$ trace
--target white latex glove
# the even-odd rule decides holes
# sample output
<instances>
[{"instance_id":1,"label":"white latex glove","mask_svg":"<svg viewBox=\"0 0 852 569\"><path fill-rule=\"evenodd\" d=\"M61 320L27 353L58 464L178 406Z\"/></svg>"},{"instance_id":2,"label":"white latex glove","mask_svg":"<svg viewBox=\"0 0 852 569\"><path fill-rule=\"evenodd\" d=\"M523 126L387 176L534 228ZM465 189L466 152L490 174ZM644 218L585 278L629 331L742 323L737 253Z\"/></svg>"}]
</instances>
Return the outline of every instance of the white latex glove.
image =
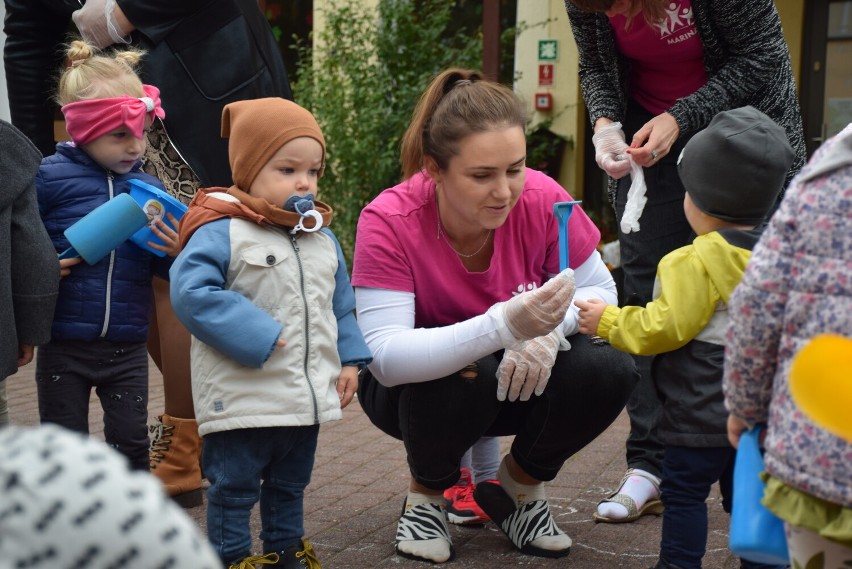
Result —
<instances>
[{"instance_id":1,"label":"white latex glove","mask_svg":"<svg viewBox=\"0 0 852 569\"><path fill-rule=\"evenodd\" d=\"M571 303L575 289L574 272L570 269L566 269L537 289L519 294L508 301L496 304L490 310L498 310L511 334L518 340L527 340L547 334L561 323Z\"/></svg>"},{"instance_id":2,"label":"white latex glove","mask_svg":"<svg viewBox=\"0 0 852 569\"><path fill-rule=\"evenodd\" d=\"M643 167L635 163L631 156L628 160L631 166L631 173L632 181L627 196L627 200L620 224L620 227L623 233L630 233L634 231L639 231L640 227L639 221L645 205L647 201Z\"/></svg>"},{"instance_id":3,"label":"white latex glove","mask_svg":"<svg viewBox=\"0 0 852 569\"><path fill-rule=\"evenodd\" d=\"M625 142L625 136L620 122L614 122L598 129L593 136L592 141L595 148L595 159L600 168L614 179L619 179L631 171L631 165L625 150L629 147Z\"/></svg>"},{"instance_id":4,"label":"white latex glove","mask_svg":"<svg viewBox=\"0 0 852 569\"><path fill-rule=\"evenodd\" d=\"M103 48L116 43L130 44L129 33L122 29L116 21L113 13L116 5L116 0L87 0L83 7L72 14L72 20L77 27L83 39L99 48Z\"/></svg>"},{"instance_id":5,"label":"white latex glove","mask_svg":"<svg viewBox=\"0 0 852 569\"><path fill-rule=\"evenodd\" d=\"M505 350L504 355L499 365L496 373L498 381L497 398L500 402L506 400L507 394L510 402L518 400L525 401L529 400L533 392L537 397L542 394L548 382L558 351L570 349L570 345L557 328L546 335L523 342L514 348Z\"/></svg>"}]
</instances>

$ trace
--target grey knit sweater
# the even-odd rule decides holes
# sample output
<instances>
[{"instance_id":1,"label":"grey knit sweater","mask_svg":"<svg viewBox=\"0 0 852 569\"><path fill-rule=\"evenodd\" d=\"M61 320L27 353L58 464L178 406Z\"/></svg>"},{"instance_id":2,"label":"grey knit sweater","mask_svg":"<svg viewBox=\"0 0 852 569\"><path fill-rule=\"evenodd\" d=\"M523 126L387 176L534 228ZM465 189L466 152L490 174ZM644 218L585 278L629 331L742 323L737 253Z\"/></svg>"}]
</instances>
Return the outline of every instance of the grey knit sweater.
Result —
<instances>
[{"instance_id":1,"label":"grey knit sweater","mask_svg":"<svg viewBox=\"0 0 852 569\"><path fill-rule=\"evenodd\" d=\"M704 64L709 81L692 94L677 101L668 111L676 119L682 136L703 129L718 112L748 105L759 109L784 128L796 155L786 180L787 184L804 164L806 155L800 111L788 47L782 32L780 18L773 0L691 0L696 27L704 48ZM612 28L605 14L580 11L570 0L566 0L565 4L578 49L580 83L592 123L602 116L619 122L624 119L629 94L628 89L629 61L617 51Z\"/></svg>"},{"instance_id":2,"label":"grey knit sweater","mask_svg":"<svg viewBox=\"0 0 852 569\"><path fill-rule=\"evenodd\" d=\"M34 178L41 161L41 154L24 135L7 122L0 120L0 381L17 372L18 344L40 345L49 341L53 313L58 291L59 273L58 258L40 218L37 202Z\"/></svg>"}]
</instances>

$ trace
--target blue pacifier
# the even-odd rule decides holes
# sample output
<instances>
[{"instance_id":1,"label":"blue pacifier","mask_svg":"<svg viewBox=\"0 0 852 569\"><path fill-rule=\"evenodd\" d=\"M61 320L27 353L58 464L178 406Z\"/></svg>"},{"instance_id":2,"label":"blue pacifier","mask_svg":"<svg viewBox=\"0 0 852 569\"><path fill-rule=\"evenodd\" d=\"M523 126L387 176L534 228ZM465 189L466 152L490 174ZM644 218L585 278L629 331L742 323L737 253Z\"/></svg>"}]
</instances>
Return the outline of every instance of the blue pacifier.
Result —
<instances>
[{"instance_id":1,"label":"blue pacifier","mask_svg":"<svg viewBox=\"0 0 852 569\"><path fill-rule=\"evenodd\" d=\"M317 231L322 228L323 222L322 215L315 208L313 194L308 194L304 196L294 195L287 199L283 207L284 210L298 213L301 217L300 221L293 228L290 233L295 235L298 231L313 232ZM315 222L313 227L308 228L304 226L303 221L307 217L313 218Z\"/></svg>"}]
</instances>

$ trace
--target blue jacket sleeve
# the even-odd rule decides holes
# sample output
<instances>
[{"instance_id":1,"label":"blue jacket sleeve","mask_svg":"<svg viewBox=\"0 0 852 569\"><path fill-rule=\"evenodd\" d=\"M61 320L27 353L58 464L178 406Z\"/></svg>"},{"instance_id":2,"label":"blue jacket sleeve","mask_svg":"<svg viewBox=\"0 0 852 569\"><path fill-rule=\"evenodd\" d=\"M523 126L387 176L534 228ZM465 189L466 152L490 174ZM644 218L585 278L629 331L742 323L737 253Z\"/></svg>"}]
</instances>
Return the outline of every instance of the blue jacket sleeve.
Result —
<instances>
[{"instance_id":1,"label":"blue jacket sleeve","mask_svg":"<svg viewBox=\"0 0 852 569\"><path fill-rule=\"evenodd\" d=\"M241 364L249 367L260 368L271 354L283 328L281 324L241 294L225 288L227 271L230 263L230 242L229 233L230 219L222 219L204 225L197 230L173 264L170 273L171 281L170 294L175 313L186 327L196 338Z\"/></svg>"},{"instance_id":2,"label":"blue jacket sleeve","mask_svg":"<svg viewBox=\"0 0 852 569\"><path fill-rule=\"evenodd\" d=\"M327 229L321 230L329 235L335 243L338 257L338 268L335 275L335 290L333 298L333 310L338 322L338 352L343 366L364 366L372 362L372 355L364 339L355 317L355 299L342 250L338 241L332 232Z\"/></svg>"}]
</instances>

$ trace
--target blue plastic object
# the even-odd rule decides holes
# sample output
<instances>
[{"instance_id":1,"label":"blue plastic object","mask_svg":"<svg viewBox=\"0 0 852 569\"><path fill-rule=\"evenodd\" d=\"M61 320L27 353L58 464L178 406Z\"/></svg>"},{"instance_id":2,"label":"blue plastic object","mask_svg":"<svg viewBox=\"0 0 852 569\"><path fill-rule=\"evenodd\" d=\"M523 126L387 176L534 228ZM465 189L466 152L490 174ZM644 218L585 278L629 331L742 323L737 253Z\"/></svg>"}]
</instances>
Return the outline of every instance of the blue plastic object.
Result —
<instances>
[{"instance_id":1,"label":"blue plastic object","mask_svg":"<svg viewBox=\"0 0 852 569\"><path fill-rule=\"evenodd\" d=\"M286 201L283 207L284 210L302 214L307 211L315 208L314 201L314 196L311 194L307 194L303 196L296 194L289 197Z\"/></svg>"},{"instance_id":2,"label":"blue plastic object","mask_svg":"<svg viewBox=\"0 0 852 569\"><path fill-rule=\"evenodd\" d=\"M136 201L127 194L120 194L99 206L65 230L64 234L72 246L60 254L59 259L81 257L90 265L94 265L146 224L147 217Z\"/></svg>"},{"instance_id":3,"label":"blue plastic object","mask_svg":"<svg viewBox=\"0 0 852 569\"><path fill-rule=\"evenodd\" d=\"M568 222L573 210L574 205L582 203L580 201L570 201L566 202L560 202L554 203L554 212L558 221L560 271L569 267L569 257L568 246L569 242L568 235Z\"/></svg>"},{"instance_id":4,"label":"blue plastic object","mask_svg":"<svg viewBox=\"0 0 852 569\"><path fill-rule=\"evenodd\" d=\"M733 501L729 537L729 549L736 555L747 560L759 563L783 565L789 564L787 545L783 522L760 503L764 492L764 484L759 475L764 469L763 459L759 446L759 436L764 427L758 426L753 429L743 432L741 436L735 459Z\"/></svg>"},{"instance_id":5,"label":"blue plastic object","mask_svg":"<svg viewBox=\"0 0 852 569\"><path fill-rule=\"evenodd\" d=\"M130 195L146 215L146 223L136 232L130 238L134 244L160 257L165 256L165 252L154 249L148 245L148 240L159 245L165 245L150 229L150 223L155 219L161 219L171 226L165 213L171 213L178 221L187 210L187 206L163 191L151 185L133 178L130 182L131 187Z\"/></svg>"}]
</instances>

